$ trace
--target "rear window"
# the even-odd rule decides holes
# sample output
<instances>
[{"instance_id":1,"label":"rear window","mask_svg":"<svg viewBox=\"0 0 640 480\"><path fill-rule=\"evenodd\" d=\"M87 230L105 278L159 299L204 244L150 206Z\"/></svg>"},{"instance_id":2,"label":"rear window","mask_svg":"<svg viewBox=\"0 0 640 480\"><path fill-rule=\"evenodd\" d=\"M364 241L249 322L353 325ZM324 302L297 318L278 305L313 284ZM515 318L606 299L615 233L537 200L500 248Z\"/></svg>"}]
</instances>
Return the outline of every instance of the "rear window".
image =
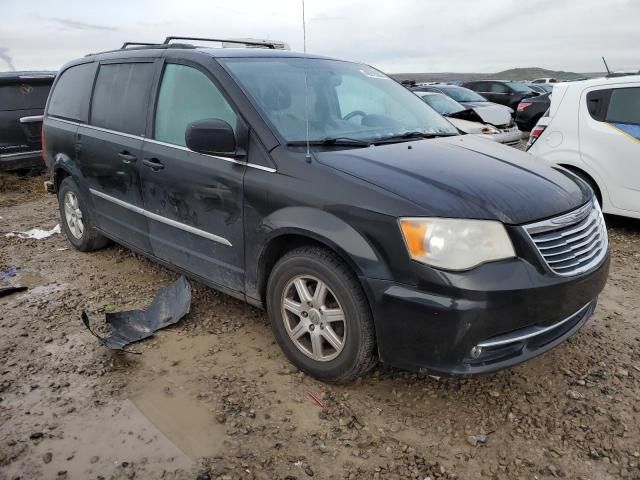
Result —
<instances>
[{"instance_id":1,"label":"rear window","mask_svg":"<svg viewBox=\"0 0 640 480\"><path fill-rule=\"evenodd\" d=\"M51 86L50 82L46 84L40 83L25 83L27 82L0 86L0 110L4 111L15 110L44 109Z\"/></svg>"},{"instance_id":2,"label":"rear window","mask_svg":"<svg viewBox=\"0 0 640 480\"><path fill-rule=\"evenodd\" d=\"M96 80L91 111L91 125L129 134L142 135L145 129L146 107L154 71L154 63L124 63L120 64L109 64L100 66Z\"/></svg>"},{"instance_id":3,"label":"rear window","mask_svg":"<svg viewBox=\"0 0 640 480\"><path fill-rule=\"evenodd\" d=\"M606 121L613 123L633 124L640 125L640 86L633 88L624 88L614 89L611 93L606 117Z\"/></svg>"},{"instance_id":4,"label":"rear window","mask_svg":"<svg viewBox=\"0 0 640 480\"><path fill-rule=\"evenodd\" d=\"M89 100L96 67L96 63L88 63L70 67L62 73L52 93L47 114L71 120L86 122L88 113Z\"/></svg>"}]
</instances>

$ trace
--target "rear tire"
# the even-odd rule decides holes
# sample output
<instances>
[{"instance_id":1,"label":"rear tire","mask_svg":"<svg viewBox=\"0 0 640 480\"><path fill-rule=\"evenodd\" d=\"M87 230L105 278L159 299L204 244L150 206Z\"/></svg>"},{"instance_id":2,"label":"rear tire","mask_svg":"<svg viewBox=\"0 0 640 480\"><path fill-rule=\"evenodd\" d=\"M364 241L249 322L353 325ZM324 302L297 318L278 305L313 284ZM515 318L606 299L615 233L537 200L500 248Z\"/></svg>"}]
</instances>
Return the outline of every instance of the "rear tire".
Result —
<instances>
[{"instance_id":1,"label":"rear tire","mask_svg":"<svg viewBox=\"0 0 640 480\"><path fill-rule=\"evenodd\" d=\"M63 229L68 240L77 250L85 252L97 250L102 248L109 244L109 240L98 232L95 228L94 218L76 183L72 177L65 177L60 184L58 191L58 198L61 223Z\"/></svg>"},{"instance_id":2,"label":"rear tire","mask_svg":"<svg viewBox=\"0 0 640 480\"><path fill-rule=\"evenodd\" d=\"M332 252L321 247L308 246L295 249L281 258L274 267L268 280L266 297L267 311L276 340L287 357L298 369L322 381L334 383L349 383L369 370L377 363L374 327L369 304L358 280L342 261Z\"/></svg>"}]
</instances>

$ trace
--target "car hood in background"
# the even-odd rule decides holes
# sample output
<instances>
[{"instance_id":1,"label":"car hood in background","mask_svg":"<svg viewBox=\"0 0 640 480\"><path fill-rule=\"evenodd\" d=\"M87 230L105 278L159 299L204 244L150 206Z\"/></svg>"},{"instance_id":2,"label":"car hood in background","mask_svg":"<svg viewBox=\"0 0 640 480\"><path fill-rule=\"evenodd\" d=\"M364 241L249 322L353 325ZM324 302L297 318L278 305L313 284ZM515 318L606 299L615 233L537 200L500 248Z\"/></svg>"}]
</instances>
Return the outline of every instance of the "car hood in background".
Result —
<instances>
[{"instance_id":1,"label":"car hood in background","mask_svg":"<svg viewBox=\"0 0 640 480\"><path fill-rule=\"evenodd\" d=\"M502 126L511 122L513 110L508 107L490 102L461 102L465 106L474 109L483 120L485 122L497 126Z\"/></svg>"},{"instance_id":2,"label":"car hood in background","mask_svg":"<svg viewBox=\"0 0 640 480\"><path fill-rule=\"evenodd\" d=\"M587 185L572 176L532 160L530 155L496 143L469 135L456 136L337 151L323 151L313 153L319 162L378 186L410 201L423 208L426 216L499 220L507 224L523 224L558 215L581 206L592 197Z\"/></svg>"}]
</instances>

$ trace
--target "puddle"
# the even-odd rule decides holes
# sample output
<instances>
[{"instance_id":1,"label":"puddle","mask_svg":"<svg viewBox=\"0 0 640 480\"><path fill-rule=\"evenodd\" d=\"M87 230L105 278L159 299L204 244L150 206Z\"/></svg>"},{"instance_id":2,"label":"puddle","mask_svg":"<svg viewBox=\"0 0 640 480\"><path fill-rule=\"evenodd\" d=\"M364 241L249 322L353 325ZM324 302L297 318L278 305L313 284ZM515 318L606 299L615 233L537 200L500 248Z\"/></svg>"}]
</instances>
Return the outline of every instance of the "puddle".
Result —
<instances>
[{"instance_id":1,"label":"puddle","mask_svg":"<svg viewBox=\"0 0 640 480\"><path fill-rule=\"evenodd\" d=\"M188 394L180 390L175 390L176 386L167 381L158 381L152 385L148 386L144 393L131 399L135 404L154 426L173 442L181 451L194 460L200 457L217 455L222 453L223 444L226 436L224 426L216 423L211 412L205 407L203 403L191 398ZM167 387L171 389L169 394L164 391Z\"/></svg>"},{"instance_id":2,"label":"puddle","mask_svg":"<svg viewBox=\"0 0 640 480\"><path fill-rule=\"evenodd\" d=\"M27 459L9 465L8 478L56 478L57 472L66 470L69 479L96 478L97 475L106 475L124 466L123 462L131 463L138 461L135 468L144 470L139 478L160 478L163 472L191 468L193 463L186 455L159 431L131 401L125 400L113 406L93 410L64 422L59 429L64 431L64 436L56 437L56 430L51 432L52 437L46 437L34 447ZM47 464L40 461L46 453L51 453L51 462ZM139 460L147 459L146 463Z\"/></svg>"}]
</instances>

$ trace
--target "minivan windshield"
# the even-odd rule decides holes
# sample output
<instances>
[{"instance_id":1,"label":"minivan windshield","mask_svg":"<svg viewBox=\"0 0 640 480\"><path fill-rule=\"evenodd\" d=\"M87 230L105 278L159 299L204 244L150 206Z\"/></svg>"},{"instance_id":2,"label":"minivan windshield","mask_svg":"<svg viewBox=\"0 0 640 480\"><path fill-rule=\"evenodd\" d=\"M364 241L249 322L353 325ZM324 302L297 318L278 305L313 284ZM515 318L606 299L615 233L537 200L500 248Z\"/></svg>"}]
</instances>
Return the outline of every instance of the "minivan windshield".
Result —
<instances>
[{"instance_id":1,"label":"minivan windshield","mask_svg":"<svg viewBox=\"0 0 640 480\"><path fill-rule=\"evenodd\" d=\"M229 58L220 60L249 96L257 107L287 142L303 142L306 138L306 118L308 118L309 138L311 142L335 141L349 139L354 146L387 139L398 139L450 135L457 135L457 131L449 122L404 87L380 72L366 65L333 60L304 58Z\"/></svg>"}]
</instances>

